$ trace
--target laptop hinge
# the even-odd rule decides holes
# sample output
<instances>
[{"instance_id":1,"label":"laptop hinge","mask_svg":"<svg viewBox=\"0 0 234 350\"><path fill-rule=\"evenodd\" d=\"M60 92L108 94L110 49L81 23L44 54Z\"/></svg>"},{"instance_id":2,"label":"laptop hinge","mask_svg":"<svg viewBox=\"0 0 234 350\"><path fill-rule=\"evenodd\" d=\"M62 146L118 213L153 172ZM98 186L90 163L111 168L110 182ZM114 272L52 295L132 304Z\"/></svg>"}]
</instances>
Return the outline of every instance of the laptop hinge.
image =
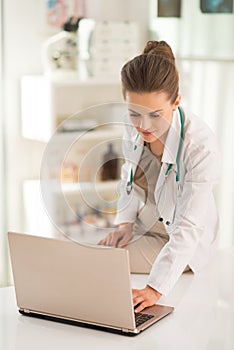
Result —
<instances>
[{"instance_id":1,"label":"laptop hinge","mask_svg":"<svg viewBox=\"0 0 234 350\"><path fill-rule=\"evenodd\" d=\"M30 313L30 310L26 309L23 309L23 312L26 313Z\"/></svg>"},{"instance_id":2,"label":"laptop hinge","mask_svg":"<svg viewBox=\"0 0 234 350\"><path fill-rule=\"evenodd\" d=\"M129 332L129 329L122 328L121 331L127 333Z\"/></svg>"},{"instance_id":3,"label":"laptop hinge","mask_svg":"<svg viewBox=\"0 0 234 350\"><path fill-rule=\"evenodd\" d=\"M136 333L137 335L138 331L137 329L131 330L133 329L129 329L121 328L121 331L125 333Z\"/></svg>"}]
</instances>

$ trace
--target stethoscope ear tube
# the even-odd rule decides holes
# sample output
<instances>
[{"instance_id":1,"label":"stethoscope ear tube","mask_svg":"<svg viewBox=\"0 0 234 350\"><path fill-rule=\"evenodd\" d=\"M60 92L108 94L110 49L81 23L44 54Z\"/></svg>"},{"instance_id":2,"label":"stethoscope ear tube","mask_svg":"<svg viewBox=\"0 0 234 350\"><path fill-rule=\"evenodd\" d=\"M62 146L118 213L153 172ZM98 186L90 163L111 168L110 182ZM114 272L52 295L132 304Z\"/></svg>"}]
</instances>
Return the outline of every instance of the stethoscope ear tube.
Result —
<instances>
[{"instance_id":1,"label":"stethoscope ear tube","mask_svg":"<svg viewBox=\"0 0 234 350\"><path fill-rule=\"evenodd\" d=\"M183 143L184 137L184 117L183 112L181 107L178 107L179 112L180 116L181 128L180 136L180 140L177 154L176 161L177 167L176 182L179 182L180 180L180 157Z\"/></svg>"},{"instance_id":2,"label":"stethoscope ear tube","mask_svg":"<svg viewBox=\"0 0 234 350\"><path fill-rule=\"evenodd\" d=\"M140 136L138 132L135 138L135 142L138 140L139 136ZM135 143L134 146L134 152L137 148L137 144Z\"/></svg>"}]
</instances>

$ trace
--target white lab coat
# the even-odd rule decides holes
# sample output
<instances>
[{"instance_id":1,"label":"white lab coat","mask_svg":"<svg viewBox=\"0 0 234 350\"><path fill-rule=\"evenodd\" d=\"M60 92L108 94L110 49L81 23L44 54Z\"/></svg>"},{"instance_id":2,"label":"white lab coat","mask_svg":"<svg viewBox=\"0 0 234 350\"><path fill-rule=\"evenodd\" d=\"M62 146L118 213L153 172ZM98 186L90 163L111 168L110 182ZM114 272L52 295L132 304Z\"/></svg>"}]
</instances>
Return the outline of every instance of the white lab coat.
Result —
<instances>
[{"instance_id":1,"label":"white lab coat","mask_svg":"<svg viewBox=\"0 0 234 350\"><path fill-rule=\"evenodd\" d=\"M157 219L162 218L170 238L168 242L163 248L153 264L148 280L149 285L164 295L168 294L171 289L175 284L187 265L196 273L207 263L211 249L217 237L218 227L218 215L213 194L213 185L219 181L219 152L215 136L211 130L203 121L187 110L183 109L185 122L185 134L180 159L180 183L176 182L177 165L176 160L180 137L181 125L178 109L174 113L172 123L165 144L161 169L155 189L154 195L158 211L152 214ZM115 223L134 222L143 204L134 193L134 187L130 194L126 193L126 188L131 168L134 174L143 150L143 142L140 138L135 142L136 131L131 125L126 125L126 131L123 141L123 151L125 159L125 163L122 168L120 194ZM169 163L173 164L171 171L165 176Z\"/></svg>"}]
</instances>

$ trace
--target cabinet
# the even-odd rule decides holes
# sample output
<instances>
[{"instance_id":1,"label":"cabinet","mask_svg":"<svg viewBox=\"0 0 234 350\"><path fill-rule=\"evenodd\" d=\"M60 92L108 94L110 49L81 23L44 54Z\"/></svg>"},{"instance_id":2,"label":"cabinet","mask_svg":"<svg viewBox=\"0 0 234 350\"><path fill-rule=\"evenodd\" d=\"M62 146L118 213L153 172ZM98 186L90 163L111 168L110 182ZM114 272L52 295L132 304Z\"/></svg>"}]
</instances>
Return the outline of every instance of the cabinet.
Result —
<instances>
[{"instance_id":1,"label":"cabinet","mask_svg":"<svg viewBox=\"0 0 234 350\"><path fill-rule=\"evenodd\" d=\"M82 230L86 226L90 231L94 227L99 228L107 226L113 226L113 219L115 212L118 195L118 185L121 166L123 162L122 149L123 121L126 114L126 108L122 101L121 90L119 81L106 80L101 81L92 79L82 82L74 78L65 79L61 78L53 79L42 76L24 76L22 80L22 131L25 138L47 142L41 165L41 179L33 181L26 181L24 185L24 198L26 226L31 232L35 221L43 229L48 229L43 220L32 215L32 210L43 213L42 205L54 225L62 231L79 233L83 221ZM101 181L101 172L104 156L110 143L118 156L118 166L116 178L108 181ZM42 188L42 198L38 193Z\"/></svg>"}]
</instances>

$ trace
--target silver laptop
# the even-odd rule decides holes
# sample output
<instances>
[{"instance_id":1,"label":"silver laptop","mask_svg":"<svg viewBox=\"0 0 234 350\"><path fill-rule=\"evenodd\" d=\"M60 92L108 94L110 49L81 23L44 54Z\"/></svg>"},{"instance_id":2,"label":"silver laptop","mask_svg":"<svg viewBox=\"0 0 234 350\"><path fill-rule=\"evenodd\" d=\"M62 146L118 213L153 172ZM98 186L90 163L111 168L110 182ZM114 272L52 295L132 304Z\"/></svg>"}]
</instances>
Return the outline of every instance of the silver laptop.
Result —
<instances>
[{"instance_id":1,"label":"silver laptop","mask_svg":"<svg viewBox=\"0 0 234 350\"><path fill-rule=\"evenodd\" d=\"M135 315L132 298L128 251L124 249L116 248L83 245L70 241L34 236L20 233L8 232L8 238L17 303L20 313L30 316L41 317L46 319L106 330L131 335L136 335L156 322L172 312L174 308L169 306L157 305L148 308Z\"/></svg>"}]
</instances>

